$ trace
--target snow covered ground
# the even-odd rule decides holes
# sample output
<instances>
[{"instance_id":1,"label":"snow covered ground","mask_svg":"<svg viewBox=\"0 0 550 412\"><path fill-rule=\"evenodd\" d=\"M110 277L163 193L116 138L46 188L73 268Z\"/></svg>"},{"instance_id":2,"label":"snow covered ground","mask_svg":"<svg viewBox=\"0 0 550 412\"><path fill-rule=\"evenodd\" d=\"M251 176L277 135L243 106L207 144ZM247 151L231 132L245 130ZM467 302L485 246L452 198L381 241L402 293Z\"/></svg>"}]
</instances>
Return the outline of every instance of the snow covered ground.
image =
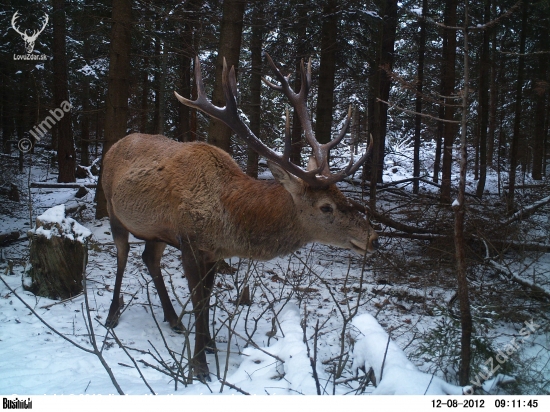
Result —
<instances>
[{"instance_id":1,"label":"snow covered ground","mask_svg":"<svg viewBox=\"0 0 550 412\"><path fill-rule=\"evenodd\" d=\"M92 203L93 191L77 202L74 197L75 189L32 189L33 218L55 205L79 202L89 207L72 217L92 232L87 270L87 294L62 302L37 297L22 289L21 280L28 253L28 241L21 241L4 248L0 265L0 380L0 394L115 394L117 390L105 367L93 351L90 327L103 357L119 387L125 394L244 394L461 394L463 389L445 379L455 371L452 364L442 371L429 356L408 358L421 344L416 336L441 328L446 333L459 333L442 308L453 292L442 287L417 287L383 282L373 270L372 258L363 259L348 251L320 245L310 245L287 257L265 262L227 260L237 273L217 275L212 301L212 329L219 353L206 355L213 382L186 381L186 362L194 337L189 294L177 251L168 247L161 265L176 309L185 311L182 320L189 330L189 336L174 333L163 320L160 301L141 260L144 244L133 237L123 285L125 309L113 337L103 326L112 297L116 259L108 221L93 219ZM542 365L549 362L549 334L540 329L518 346L516 355ZM22 210L0 217L1 232L30 229L29 213L22 204ZM388 156L385 180L399 180L410 176L410 165L402 158ZM486 336L497 336L503 349L519 330L508 323L493 323ZM31 177L20 176L22 183L56 178L42 168L34 166ZM250 286L252 302L250 306L235 305L245 283ZM550 260L546 254L536 263L548 277ZM479 382L497 394L501 389L491 387L493 380L487 375ZM541 371L540 381L550 381L549 367L532 367ZM489 175L488 190L495 190L495 176ZM370 367L378 386L366 378ZM32 311L16 297L15 293L25 301Z\"/></svg>"}]
</instances>

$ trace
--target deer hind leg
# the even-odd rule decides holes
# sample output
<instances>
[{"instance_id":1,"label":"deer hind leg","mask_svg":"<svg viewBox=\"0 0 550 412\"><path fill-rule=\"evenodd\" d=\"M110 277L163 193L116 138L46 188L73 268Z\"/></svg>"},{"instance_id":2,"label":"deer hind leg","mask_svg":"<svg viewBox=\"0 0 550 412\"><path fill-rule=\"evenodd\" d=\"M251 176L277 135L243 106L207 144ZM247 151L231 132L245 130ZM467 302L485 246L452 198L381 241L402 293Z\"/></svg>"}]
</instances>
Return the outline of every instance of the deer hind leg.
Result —
<instances>
[{"instance_id":1,"label":"deer hind leg","mask_svg":"<svg viewBox=\"0 0 550 412\"><path fill-rule=\"evenodd\" d=\"M129 244L128 242L129 232L112 213L110 219L111 230L117 250L117 270L112 302L109 311L106 323L106 326L113 328L117 326L121 312L120 311L123 305L123 304L120 294L122 281L124 272L127 262L129 250Z\"/></svg>"},{"instance_id":2,"label":"deer hind leg","mask_svg":"<svg viewBox=\"0 0 550 412\"><path fill-rule=\"evenodd\" d=\"M164 320L168 322L173 331L183 334L184 328L176 313L170 300L160 268L160 263L166 244L162 242L152 241L146 241L145 247L142 258L152 278L161 302L164 314Z\"/></svg>"},{"instance_id":3,"label":"deer hind leg","mask_svg":"<svg viewBox=\"0 0 550 412\"><path fill-rule=\"evenodd\" d=\"M216 351L215 342L210 336L209 327L209 314L210 298L215 276L215 262L207 261L201 251L193 250L189 242L181 242L182 259L185 275L188 281L195 318L195 343L194 356L192 364L194 369L194 375L200 379L210 381L208 366L206 360L206 353Z\"/></svg>"}]
</instances>

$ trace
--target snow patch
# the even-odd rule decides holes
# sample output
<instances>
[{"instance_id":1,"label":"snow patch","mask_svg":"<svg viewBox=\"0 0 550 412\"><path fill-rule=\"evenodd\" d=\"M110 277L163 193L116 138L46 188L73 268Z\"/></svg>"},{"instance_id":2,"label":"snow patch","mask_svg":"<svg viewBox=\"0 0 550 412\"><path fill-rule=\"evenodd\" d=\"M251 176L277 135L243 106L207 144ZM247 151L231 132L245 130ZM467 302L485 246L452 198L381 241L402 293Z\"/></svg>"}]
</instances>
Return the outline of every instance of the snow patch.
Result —
<instances>
[{"instance_id":1,"label":"snow patch","mask_svg":"<svg viewBox=\"0 0 550 412\"><path fill-rule=\"evenodd\" d=\"M421 372L408 359L405 354L390 338L374 317L369 314L363 314L355 318L352 323L361 332L362 336L355 344L353 352L353 371L363 367L367 372L372 366L378 385L372 393L382 395L392 395L396 394L407 395L419 394L440 395L444 394L453 395L460 395L464 393L464 388L450 384L435 376Z\"/></svg>"},{"instance_id":2,"label":"snow patch","mask_svg":"<svg viewBox=\"0 0 550 412\"><path fill-rule=\"evenodd\" d=\"M281 329L276 337L277 341L271 346L259 349L247 348L243 350L243 360L236 372L226 380L244 390L253 394L265 394L264 387L270 387L269 394L308 394L317 393L309 359L307 355L307 348L303 341L303 331L300 325L300 318L298 306L288 303L278 316ZM280 362L277 358L281 359L284 363Z\"/></svg>"}]
</instances>

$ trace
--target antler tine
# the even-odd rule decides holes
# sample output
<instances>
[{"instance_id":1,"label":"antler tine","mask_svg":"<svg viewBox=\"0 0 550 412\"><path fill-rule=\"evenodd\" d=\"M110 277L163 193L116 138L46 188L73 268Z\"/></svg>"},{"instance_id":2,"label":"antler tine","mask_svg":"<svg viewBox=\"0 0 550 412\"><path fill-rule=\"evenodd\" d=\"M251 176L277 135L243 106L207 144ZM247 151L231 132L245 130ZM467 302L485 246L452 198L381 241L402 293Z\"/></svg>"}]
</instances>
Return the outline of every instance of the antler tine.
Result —
<instances>
[{"instance_id":1,"label":"antler tine","mask_svg":"<svg viewBox=\"0 0 550 412\"><path fill-rule=\"evenodd\" d=\"M352 109L352 105L349 106L349 107L347 116L343 126L337 138L334 139L326 144L324 145L326 146L329 152L333 147L337 146L344 137L346 135L351 119Z\"/></svg>"},{"instance_id":2,"label":"antler tine","mask_svg":"<svg viewBox=\"0 0 550 412\"><path fill-rule=\"evenodd\" d=\"M238 126L233 122L238 116L235 95L232 91L236 89L236 83L234 69L229 73L229 80L227 72L227 65L224 58L222 77L222 84L224 91L224 95L226 99L226 106L222 108L216 106L209 101L206 94L202 77L202 73L198 55L195 60L195 76L197 87L197 99L193 101L183 97L174 91L176 98L185 105L198 109L211 116L225 123L232 128Z\"/></svg>"},{"instance_id":3,"label":"antler tine","mask_svg":"<svg viewBox=\"0 0 550 412\"><path fill-rule=\"evenodd\" d=\"M312 63L311 56L308 61L307 72L306 71L304 67L304 62L302 58L300 65L301 84L301 88L299 94L302 95L303 93L303 98L306 99L310 89L312 76L311 75L311 61Z\"/></svg>"},{"instance_id":4,"label":"antler tine","mask_svg":"<svg viewBox=\"0 0 550 412\"><path fill-rule=\"evenodd\" d=\"M197 87L197 94L200 98L200 96L205 96L205 92L203 80L202 76L202 72L199 58L196 55L195 60L195 65L194 70L195 80Z\"/></svg>"},{"instance_id":5,"label":"antler tine","mask_svg":"<svg viewBox=\"0 0 550 412\"><path fill-rule=\"evenodd\" d=\"M351 151L351 155L350 162L344 171L345 175L348 176L354 174L359 168L370 156L372 152L373 148L373 140L372 135L371 133L370 138L369 145L361 158L354 164L353 163L353 151Z\"/></svg>"},{"instance_id":6,"label":"antler tine","mask_svg":"<svg viewBox=\"0 0 550 412\"><path fill-rule=\"evenodd\" d=\"M226 102L225 110L227 110L232 113L237 114L237 106L236 102L238 93L237 91L235 70L233 65L228 73L226 58L224 56L223 60L222 79L222 87L224 94Z\"/></svg>"},{"instance_id":7,"label":"antler tine","mask_svg":"<svg viewBox=\"0 0 550 412\"><path fill-rule=\"evenodd\" d=\"M283 157L286 161L290 161L290 156L292 143L291 138L290 123L290 119L288 107L287 107L285 111L286 112L285 133L285 144L283 153Z\"/></svg>"},{"instance_id":8,"label":"antler tine","mask_svg":"<svg viewBox=\"0 0 550 412\"><path fill-rule=\"evenodd\" d=\"M354 174L359 168L370 156L372 152L373 148L373 140L371 134L369 145L367 149L360 159L357 162L353 163L353 152L347 167L343 170L335 174L331 174L328 176L322 176L322 182L326 185L337 183L346 177Z\"/></svg>"},{"instance_id":9,"label":"antler tine","mask_svg":"<svg viewBox=\"0 0 550 412\"><path fill-rule=\"evenodd\" d=\"M265 55L267 59L268 63L274 72L275 76L280 83L280 85L277 85L262 77L263 82L274 90L282 92L286 95L294 106L298 102L299 95L293 91L288 81L290 76L284 76L276 65L273 61L269 54L266 51Z\"/></svg>"}]
</instances>

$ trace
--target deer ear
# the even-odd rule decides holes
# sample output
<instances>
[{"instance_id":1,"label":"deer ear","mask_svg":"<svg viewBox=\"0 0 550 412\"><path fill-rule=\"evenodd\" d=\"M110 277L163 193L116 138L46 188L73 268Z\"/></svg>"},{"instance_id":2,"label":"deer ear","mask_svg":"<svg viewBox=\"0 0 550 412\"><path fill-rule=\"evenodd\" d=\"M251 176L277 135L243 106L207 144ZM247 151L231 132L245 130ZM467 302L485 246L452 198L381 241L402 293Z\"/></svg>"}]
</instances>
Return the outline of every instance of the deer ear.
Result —
<instances>
[{"instance_id":1,"label":"deer ear","mask_svg":"<svg viewBox=\"0 0 550 412\"><path fill-rule=\"evenodd\" d=\"M310 156L309 159L307 167L307 171L311 171L319 169L318 168L318 164L314 156Z\"/></svg>"},{"instance_id":2,"label":"deer ear","mask_svg":"<svg viewBox=\"0 0 550 412\"><path fill-rule=\"evenodd\" d=\"M301 180L297 178L288 172L278 165L268 160L267 164L274 177L276 178L291 195L299 195L302 191L302 184Z\"/></svg>"}]
</instances>

